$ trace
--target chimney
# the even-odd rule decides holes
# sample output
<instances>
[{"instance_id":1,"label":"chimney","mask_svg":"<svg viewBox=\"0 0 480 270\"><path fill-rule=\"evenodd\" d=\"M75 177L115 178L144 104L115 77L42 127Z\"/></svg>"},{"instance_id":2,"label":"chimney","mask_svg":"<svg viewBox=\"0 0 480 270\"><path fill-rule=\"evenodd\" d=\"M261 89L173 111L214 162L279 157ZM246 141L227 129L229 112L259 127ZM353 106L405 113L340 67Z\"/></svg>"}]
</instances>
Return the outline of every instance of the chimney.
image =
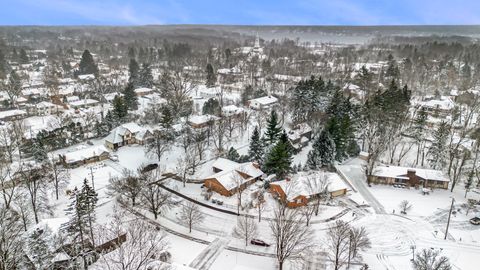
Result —
<instances>
[{"instance_id":1,"label":"chimney","mask_svg":"<svg viewBox=\"0 0 480 270\"><path fill-rule=\"evenodd\" d=\"M407 175L409 179L409 181L408 181L410 185L410 186L414 186L418 184L418 180L416 175L416 171L413 169L408 169L407 171Z\"/></svg>"}]
</instances>

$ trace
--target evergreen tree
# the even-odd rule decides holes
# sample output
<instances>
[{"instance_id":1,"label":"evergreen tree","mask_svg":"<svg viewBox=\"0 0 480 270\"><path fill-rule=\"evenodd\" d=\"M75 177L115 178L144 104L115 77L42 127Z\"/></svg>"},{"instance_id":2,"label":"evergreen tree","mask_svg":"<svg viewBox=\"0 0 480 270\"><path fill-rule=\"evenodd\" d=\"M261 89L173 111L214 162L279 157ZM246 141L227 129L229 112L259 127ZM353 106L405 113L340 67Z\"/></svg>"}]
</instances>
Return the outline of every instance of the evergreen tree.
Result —
<instances>
[{"instance_id":1,"label":"evergreen tree","mask_svg":"<svg viewBox=\"0 0 480 270\"><path fill-rule=\"evenodd\" d=\"M445 122L441 122L437 129L434 132L433 136L433 140L428 152L429 162L433 169L440 169L445 165L447 153L446 151L446 147L450 126Z\"/></svg>"},{"instance_id":2,"label":"evergreen tree","mask_svg":"<svg viewBox=\"0 0 480 270\"><path fill-rule=\"evenodd\" d=\"M236 149L234 147L230 147L230 148L227 153L226 158L233 161L238 162L240 161L240 156Z\"/></svg>"},{"instance_id":3,"label":"evergreen tree","mask_svg":"<svg viewBox=\"0 0 480 270\"><path fill-rule=\"evenodd\" d=\"M425 128L428 115L424 107L422 107L419 111L414 120L413 133L413 135L417 145L417 151L416 164L418 165L419 158L423 148L421 147L424 145L425 135Z\"/></svg>"},{"instance_id":4,"label":"evergreen tree","mask_svg":"<svg viewBox=\"0 0 480 270\"><path fill-rule=\"evenodd\" d=\"M22 81L20 77L16 72L17 71L13 70L10 73L9 80L9 84L12 89L12 91L16 92L16 93L21 91L22 87Z\"/></svg>"},{"instance_id":5,"label":"evergreen tree","mask_svg":"<svg viewBox=\"0 0 480 270\"><path fill-rule=\"evenodd\" d=\"M131 58L129 64L129 78L128 82L133 84L134 86L134 87L138 85L139 81L139 78L140 68L137 62L134 58Z\"/></svg>"},{"instance_id":6,"label":"evergreen tree","mask_svg":"<svg viewBox=\"0 0 480 270\"><path fill-rule=\"evenodd\" d=\"M264 135L265 135L264 139L267 144L267 145L271 146L272 145L276 142L280 135L282 129L279 123L277 114L275 110L271 110L270 118L267 122L267 128Z\"/></svg>"},{"instance_id":7,"label":"evergreen tree","mask_svg":"<svg viewBox=\"0 0 480 270\"><path fill-rule=\"evenodd\" d=\"M388 57L388 65L387 69L385 73L385 76L393 79L399 78L400 74L398 66L396 61L392 55L390 54Z\"/></svg>"},{"instance_id":8,"label":"evergreen tree","mask_svg":"<svg viewBox=\"0 0 480 270\"><path fill-rule=\"evenodd\" d=\"M279 140L275 145L270 151L267 156L264 165L264 172L271 174L275 174L278 179L281 179L287 175L291 171L291 167L292 157L291 151L288 140L286 144L283 140Z\"/></svg>"},{"instance_id":9,"label":"evergreen tree","mask_svg":"<svg viewBox=\"0 0 480 270\"><path fill-rule=\"evenodd\" d=\"M21 64L28 64L29 62L29 58L25 50L23 48L20 50L20 54L19 59Z\"/></svg>"},{"instance_id":10,"label":"evergreen tree","mask_svg":"<svg viewBox=\"0 0 480 270\"><path fill-rule=\"evenodd\" d=\"M9 65L2 50L0 50L0 79L4 79L8 73L9 67Z\"/></svg>"},{"instance_id":11,"label":"evergreen tree","mask_svg":"<svg viewBox=\"0 0 480 270\"><path fill-rule=\"evenodd\" d=\"M35 267L35 269L51 269L51 261L53 258L53 253L51 249L52 245L51 240L51 233L48 227L44 229L35 229L28 239L27 239L29 259Z\"/></svg>"},{"instance_id":12,"label":"evergreen tree","mask_svg":"<svg viewBox=\"0 0 480 270\"><path fill-rule=\"evenodd\" d=\"M121 121L126 117L128 113L128 109L127 105L126 105L123 97L118 95L113 99L113 111L112 118L116 120L114 121Z\"/></svg>"},{"instance_id":13,"label":"evergreen tree","mask_svg":"<svg viewBox=\"0 0 480 270\"><path fill-rule=\"evenodd\" d=\"M163 106L162 109L162 117L160 121L161 126L165 129L169 129L172 127L173 123L173 116L172 116L170 108L167 106Z\"/></svg>"},{"instance_id":14,"label":"evergreen tree","mask_svg":"<svg viewBox=\"0 0 480 270\"><path fill-rule=\"evenodd\" d=\"M324 166L330 166L334 163L336 153L335 148L335 144L328 130L323 129L315 141L310 152L309 152L307 160L307 166L311 169L319 169Z\"/></svg>"},{"instance_id":15,"label":"evergreen tree","mask_svg":"<svg viewBox=\"0 0 480 270\"><path fill-rule=\"evenodd\" d=\"M93 75L98 76L98 68L94 61L93 57L89 51L90 50L85 50L82 55L82 57L79 65L79 69L76 75L91 74L95 74Z\"/></svg>"},{"instance_id":16,"label":"evergreen tree","mask_svg":"<svg viewBox=\"0 0 480 270\"><path fill-rule=\"evenodd\" d=\"M297 124L310 121L316 118L317 115L324 110L327 105L334 87L331 82L325 83L321 77L316 78L312 75L310 79L300 81L293 90L290 100L290 105L292 113L292 120L294 124Z\"/></svg>"},{"instance_id":17,"label":"evergreen tree","mask_svg":"<svg viewBox=\"0 0 480 270\"><path fill-rule=\"evenodd\" d=\"M203 114L220 115L221 109L219 102L216 98L211 98L206 101L203 106L202 111Z\"/></svg>"},{"instance_id":18,"label":"evergreen tree","mask_svg":"<svg viewBox=\"0 0 480 270\"><path fill-rule=\"evenodd\" d=\"M336 154L335 155L335 160L341 161L350 156L356 152L352 147L356 145L355 138L356 126L353 120L356 117L357 113L356 107L351 103L350 99L344 97L341 91L336 91L326 111L328 118L325 128L328 130L335 143Z\"/></svg>"},{"instance_id":19,"label":"evergreen tree","mask_svg":"<svg viewBox=\"0 0 480 270\"><path fill-rule=\"evenodd\" d=\"M148 63L144 63L142 66L142 70L141 68L139 75L138 87L145 87L152 88L154 84L154 81L151 68L149 64Z\"/></svg>"},{"instance_id":20,"label":"evergreen tree","mask_svg":"<svg viewBox=\"0 0 480 270\"><path fill-rule=\"evenodd\" d=\"M261 164L263 159L264 153L264 148L258 129L258 127L255 127L251 137L248 155L249 155L250 159L260 164Z\"/></svg>"},{"instance_id":21,"label":"evergreen tree","mask_svg":"<svg viewBox=\"0 0 480 270\"><path fill-rule=\"evenodd\" d=\"M217 79L215 74L214 71L213 67L209 62L206 67L206 85L208 88L213 87L214 87Z\"/></svg>"},{"instance_id":22,"label":"evergreen tree","mask_svg":"<svg viewBox=\"0 0 480 270\"><path fill-rule=\"evenodd\" d=\"M135 91L135 87L133 83L131 82L129 82L125 88L123 92L123 97L125 104L129 110L137 110L138 108L138 99Z\"/></svg>"}]
</instances>

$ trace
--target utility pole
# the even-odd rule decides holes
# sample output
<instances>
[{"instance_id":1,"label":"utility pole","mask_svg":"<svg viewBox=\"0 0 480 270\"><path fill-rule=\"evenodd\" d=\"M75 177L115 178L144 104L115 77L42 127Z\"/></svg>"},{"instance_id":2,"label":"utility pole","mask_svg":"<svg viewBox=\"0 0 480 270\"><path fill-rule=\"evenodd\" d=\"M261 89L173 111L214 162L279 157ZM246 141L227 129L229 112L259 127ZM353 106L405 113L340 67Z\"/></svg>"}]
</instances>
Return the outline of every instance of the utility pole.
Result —
<instances>
[{"instance_id":1,"label":"utility pole","mask_svg":"<svg viewBox=\"0 0 480 270\"><path fill-rule=\"evenodd\" d=\"M90 166L90 171L92 186L93 190L95 190L94 179L93 168L94 167Z\"/></svg>"},{"instance_id":2,"label":"utility pole","mask_svg":"<svg viewBox=\"0 0 480 270\"><path fill-rule=\"evenodd\" d=\"M415 245L411 245L411 247L410 247L412 250L412 263L415 259L415 250L416 246Z\"/></svg>"},{"instance_id":3,"label":"utility pole","mask_svg":"<svg viewBox=\"0 0 480 270\"><path fill-rule=\"evenodd\" d=\"M444 240L448 239L447 238L449 226L450 221L453 208L454 204L454 200L455 201L453 197L452 200L451 205L448 218L447 225L445 233Z\"/></svg>"}]
</instances>

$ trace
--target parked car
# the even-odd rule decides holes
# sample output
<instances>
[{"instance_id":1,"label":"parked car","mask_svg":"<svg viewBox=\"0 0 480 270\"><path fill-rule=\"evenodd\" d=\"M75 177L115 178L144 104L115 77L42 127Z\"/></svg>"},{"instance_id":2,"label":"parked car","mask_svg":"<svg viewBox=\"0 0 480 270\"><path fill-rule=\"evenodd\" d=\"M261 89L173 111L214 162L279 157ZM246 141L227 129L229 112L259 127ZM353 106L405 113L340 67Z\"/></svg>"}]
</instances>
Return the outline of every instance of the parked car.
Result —
<instances>
[{"instance_id":1,"label":"parked car","mask_svg":"<svg viewBox=\"0 0 480 270\"><path fill-rule=\"evenodd\" d=\"M470 223L474 225L480 225L480 217L475 217L471 219L470 218Z\"/></svg>"},{"instance_id":2,"label":"parked car","mask_svg":"<svg viewBox=\"0 0 480 270\"><path fill-rule=\"evenodd\" d=\"M213 198L212 200L212 204L213 203L220 205L223 205L223 201Z\"/></svg>"},{"instance_id":3,"label":"parked car","mask_svg":"<svg viewBox=\"0 0 480 270\"><path fill-rule=\"evenodd\" d=\"M253 245L256 245L261 246L268 247L271 245L269 244L268 244L262 240L257 239L253 239L249 242Z\"/></svg>"},{"instance_id":4,"label":"parked car","mask_svg":"<svg viewBox=\"0 0 480 270\"><path fill-rule=\"evenodd\" d=\"M158 168L158 164L156 163L153 163L149 164L145 166L141 169L141 173L145 173L153 170Z\"/></svg>"},{"instance_id":5,"label":"parked car","mask_svg":"<svg viewBox=\"0 0 480 270\"><path fill-rule=\"evenodd\" d=\"M118 162L119 160L118 155L110 155L109 159L110 157L110 160Z\"/></svg>"}]
</instances>

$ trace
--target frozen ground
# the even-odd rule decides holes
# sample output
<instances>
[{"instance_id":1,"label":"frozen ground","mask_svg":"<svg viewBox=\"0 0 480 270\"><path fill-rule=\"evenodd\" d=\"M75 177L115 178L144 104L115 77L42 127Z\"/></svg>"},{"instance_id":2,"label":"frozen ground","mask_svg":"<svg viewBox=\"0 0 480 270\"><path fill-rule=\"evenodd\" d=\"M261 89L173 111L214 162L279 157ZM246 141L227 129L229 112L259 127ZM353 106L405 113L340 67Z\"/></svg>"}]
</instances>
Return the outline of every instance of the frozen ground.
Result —
<instances>
[{"instance_id":1,"label":"frozen ground","mask_svg":"<svg viewBox=\"0 0 480 270\"><path fill-rule=\"evenodd\" d=\"M339 167L368 202L375 209L376 214L363 216L351 224L358 226L365 226L372 242L372 248L364 253L364 257L371 269L394 269L398 270L411 269L412 246L415 246L416 252L424 248L440 250L442 254L449 257L454 269L471 270L478 269L473 262L475 256L480 255L480 228L470 224L467 220L475 216L476 211L471 211L467 216L464 207L465 200L463 187L459 186L453 191L436 189L429 195L422 195L418 189L400 189L389 186L377 185L370 187L366 186L362 168L362 161L357 159L350 161ZM444 239L446 225L451 202L451 198L455 198L454 208L457 213L452 218L447 240ZM403 200L408 200L413 206L407 215L398 215L399 211L398 205ZM468 197L478 196L471 192Z\"/></svg>"}]
</instances>

